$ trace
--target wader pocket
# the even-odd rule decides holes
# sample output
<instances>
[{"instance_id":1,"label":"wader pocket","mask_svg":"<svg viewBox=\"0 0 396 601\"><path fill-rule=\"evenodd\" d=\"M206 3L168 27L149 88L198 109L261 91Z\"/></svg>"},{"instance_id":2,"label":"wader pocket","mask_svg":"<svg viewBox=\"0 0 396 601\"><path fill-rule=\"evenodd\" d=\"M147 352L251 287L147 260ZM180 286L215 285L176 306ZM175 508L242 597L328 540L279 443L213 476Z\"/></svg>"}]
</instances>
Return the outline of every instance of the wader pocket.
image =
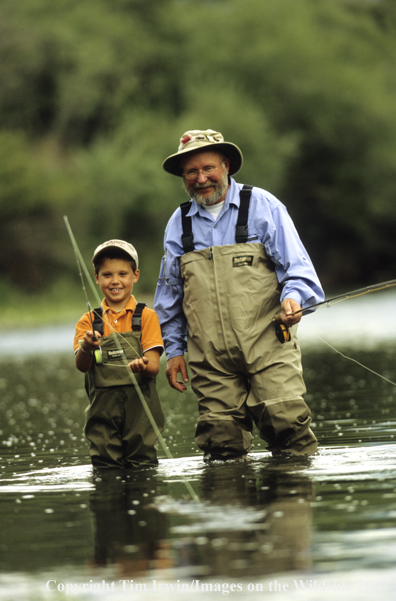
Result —
<instances>
[{"instance_id":1,"label":"wader pocket","mask_svg":"<svg viewBox=\"0 0 396 601\"><path fill-rule=\"evenodd\" d=\"M129 362L142 355L140 340L140 332L136 334L129 332L118 338L119 346L113 336L104 337L101 341L101 353L102 363L94 365L95 375L95 386L99 388L118 386L132 386L133 382L130 371L127 366ZM142 378L140 374L134 374L139 384Z\"/></svg>"}]
</instances>

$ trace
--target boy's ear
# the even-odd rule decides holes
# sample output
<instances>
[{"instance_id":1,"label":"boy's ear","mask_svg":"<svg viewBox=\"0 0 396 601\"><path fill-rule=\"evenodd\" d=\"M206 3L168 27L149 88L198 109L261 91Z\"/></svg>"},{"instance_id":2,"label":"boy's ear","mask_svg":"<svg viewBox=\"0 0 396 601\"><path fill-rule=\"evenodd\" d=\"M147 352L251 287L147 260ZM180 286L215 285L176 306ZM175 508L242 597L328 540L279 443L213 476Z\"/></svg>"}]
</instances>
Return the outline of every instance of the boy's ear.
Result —
<instances>
[{"instance_id":1,"label":"boy's ear","mask_svg":"<svg viewBox=\"0 0 396 601\"><path fill-rule=\"evenodd\" d=\"M95 280L98 285L99 285L99 282L98 275L95 271L94 276L95 274Z\"/></svg>"},{"instance_id":2,"label":"boy's ear","mask_svg":"<svg viewBox=\"0 0 396 601\"><path fill-rule=\"evenodd\" d=\"M138 269L136 269L134 273L133 283L136 283L138 281L140 274L140 270Z\"/></svg>"}]
</instances>

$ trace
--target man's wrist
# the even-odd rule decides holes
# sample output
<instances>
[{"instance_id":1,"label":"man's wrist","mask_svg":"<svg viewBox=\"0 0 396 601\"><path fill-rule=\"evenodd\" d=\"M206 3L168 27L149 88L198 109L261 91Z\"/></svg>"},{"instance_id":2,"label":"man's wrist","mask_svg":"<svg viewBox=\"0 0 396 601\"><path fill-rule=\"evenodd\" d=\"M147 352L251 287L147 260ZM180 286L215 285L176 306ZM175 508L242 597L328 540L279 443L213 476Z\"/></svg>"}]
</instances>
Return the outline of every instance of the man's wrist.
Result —
<instances>
[{"instance_id":1,"label":"man's wrist","mask_svg":"<svg viewBox=\"0 0 396 601\"><path fill-rule=\"evenodd\" d=\"M283 303L286 299L293 300L296 302L301 306L302 306L303 301L300 294L297 292L291 292L287 294L282 294L281 303Z\"/></svg>"},{"instance_id":2,"label":"man's wrist","mask_svg":"<svg viewBox=\"0 0 396 601\"><path fill-rule=\"evenodd\" d=\"M174 357L184 355L187 349L187 348L178 344L171 344L167 345L165 342L165 353L167 360Z\"/></svg>"},{"instance_id":3,"label":"man's wrist","mask_svg":"<svg viewBox=\"0 0 396 601\"><path fill-rule=\"evenodd\" d=\"M179 351L175 351L167 353L166 354L166 360L168 361L176 357L184 356L184 354L185 354L183 350Z\"/></svg>"}]
</instances>

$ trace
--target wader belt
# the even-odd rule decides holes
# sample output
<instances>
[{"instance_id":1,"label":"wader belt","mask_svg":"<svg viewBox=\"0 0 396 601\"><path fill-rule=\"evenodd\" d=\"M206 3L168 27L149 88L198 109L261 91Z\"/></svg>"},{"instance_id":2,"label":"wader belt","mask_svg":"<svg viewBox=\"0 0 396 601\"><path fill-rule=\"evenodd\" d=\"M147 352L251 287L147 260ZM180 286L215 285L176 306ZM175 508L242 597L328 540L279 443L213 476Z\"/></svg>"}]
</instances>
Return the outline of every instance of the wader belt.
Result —
<instances>
[{"instance_id":1,"label":"wader belt","mask_svg":"<svg viewBox=\"0 0 396 601\"><path fill-rule=\"evenodd\" d=\"M146 303L137 303L135 310L132 317L132 331L141 331L141 322L143 309L147 306ZM99 332L103 337L103 309L104 308L101 307L93 309L94 315L93 325L94 331Z\"/></svg>"},{"instance_id":2,"label":"wader belt","mask_svg":"<svg viewBox=\"0 0 396 601\"><path fill-rule=\"evenodd\" d=\"M249 207L252 189L252 186L244 185L240 192L240 204L236 229L236 235L235 237L236 243L246 243L248 235L248 227L247 227ZM187 215L191 206L191 201L188 201L180 205L181 210L182 228L182 237L181 237L184 253L192 252L195 249L192 231L192 217Z\"/></svg>"}]
</instances>

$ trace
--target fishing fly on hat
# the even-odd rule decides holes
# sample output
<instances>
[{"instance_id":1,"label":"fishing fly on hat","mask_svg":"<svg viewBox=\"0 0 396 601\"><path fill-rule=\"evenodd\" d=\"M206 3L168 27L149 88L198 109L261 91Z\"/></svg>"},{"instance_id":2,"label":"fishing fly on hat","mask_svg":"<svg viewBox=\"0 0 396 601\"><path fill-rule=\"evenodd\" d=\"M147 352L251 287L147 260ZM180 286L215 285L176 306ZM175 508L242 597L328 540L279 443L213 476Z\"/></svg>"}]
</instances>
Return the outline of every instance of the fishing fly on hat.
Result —
<instances>
[{"instance_id":1,"label":"fishing fly on hat","mask_svg":"<svg viewBox=\"0 0 396 601\"><path fill-rule=\"evenodd\" d=\"M225 141L222 133L210 129L206 130L191 130L184 133L181 138L177 153L170 155L163 163L164 170L173 175L181 177L183 176L181 165L181 159L187 155L201 151L214 151L222 153L226 157L230 159L229 175L234 175L241 169L243 161L243 156L241 151L235 144Z\"/></svg>"}]
</instances>

